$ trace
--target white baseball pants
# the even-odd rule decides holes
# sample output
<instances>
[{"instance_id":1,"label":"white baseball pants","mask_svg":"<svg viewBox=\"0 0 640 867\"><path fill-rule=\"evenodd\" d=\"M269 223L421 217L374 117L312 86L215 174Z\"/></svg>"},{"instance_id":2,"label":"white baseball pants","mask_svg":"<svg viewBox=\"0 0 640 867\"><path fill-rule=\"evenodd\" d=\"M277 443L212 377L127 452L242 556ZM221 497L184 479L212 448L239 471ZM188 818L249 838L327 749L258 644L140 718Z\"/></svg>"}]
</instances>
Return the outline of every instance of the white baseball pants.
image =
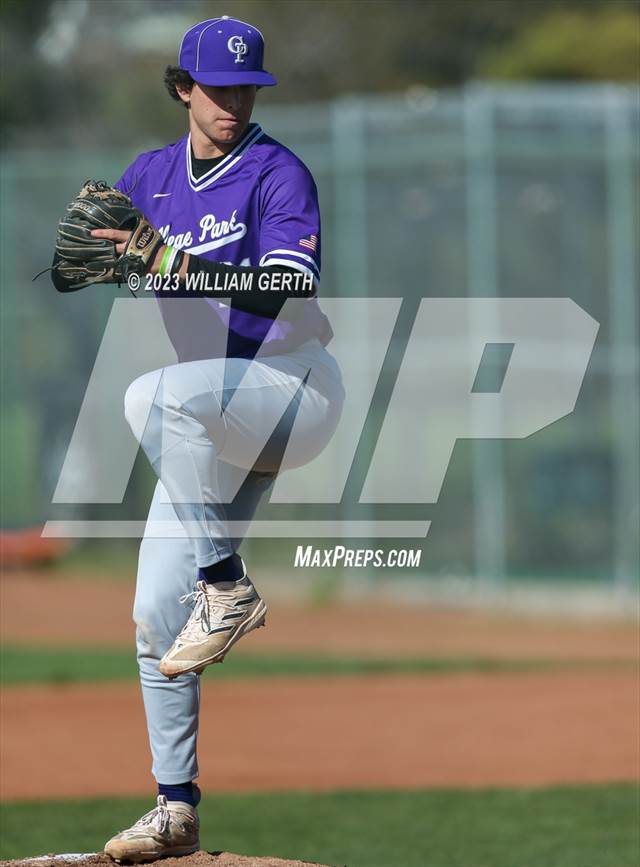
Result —
<instances>
[{"instance_id":1,"label":"white baseball pants","mask_svg":"<svg viewBox=\"0 0 640 867\"><path fill-rule=\"evenodd\" d=\"M131 384L125 398L125 416L159 477L140 550L134 613L139 670L153 762L152 771L158 781L166 784L187 782L198 777L196 749L199 703L199 677L189 673L170 681L158 672L159 661L184 625L191 611L178 598L194 589L198 567L210 565L233 554L243 537L236 524L232 538L227 521L249 523L263 494L271 487L278 471L305 464L320 453L336 430L345 395L337 362L315 338L291 353L250 361L243 359L214 359L182 363L143 375ZM185 532L178 539L157 536L158 522L179 520Z\"/></svg>"}]
</instances>

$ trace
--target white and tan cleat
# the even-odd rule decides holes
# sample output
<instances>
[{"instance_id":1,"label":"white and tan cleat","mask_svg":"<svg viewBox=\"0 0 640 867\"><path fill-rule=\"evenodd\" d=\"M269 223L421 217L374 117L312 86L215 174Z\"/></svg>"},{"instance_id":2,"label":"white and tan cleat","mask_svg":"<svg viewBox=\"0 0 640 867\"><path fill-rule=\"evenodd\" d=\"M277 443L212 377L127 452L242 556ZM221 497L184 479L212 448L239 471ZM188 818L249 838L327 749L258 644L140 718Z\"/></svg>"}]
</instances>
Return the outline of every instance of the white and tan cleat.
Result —
<instances>
[{"instance_id":1,"label":"white and tan cleat","mask_svg":"<svg viewBox=\"0 0 640 867\"><path fill-rule=\"evenodd\" d=\"M156 860L161 858L191 854L199 850L199 821L196 808L187 803L176 801L167 802L166 796L159 795L157 799L157 806L151 811L143 816L130 828L121 832L108 841L103 851L116 861L137 863Z\"/></svg>"},{"instance_id":2,"label":"white and tan cleat","mask_svg":"<svg viewBox=\"0 0 640 867\"><path fill-rule=\"evenodd\" d=\"M171 679L188 672L200 673L209 664L222 662L229 649L243 636L254 629L265 625L266 605L246 575L242 581L227 589L220 589L203 581L198 581L194 592L182 597L180 601L184 603L194 600L194 609L186 624L160 662L159 669L162 674Z\"/></svg>"}]
</instances>

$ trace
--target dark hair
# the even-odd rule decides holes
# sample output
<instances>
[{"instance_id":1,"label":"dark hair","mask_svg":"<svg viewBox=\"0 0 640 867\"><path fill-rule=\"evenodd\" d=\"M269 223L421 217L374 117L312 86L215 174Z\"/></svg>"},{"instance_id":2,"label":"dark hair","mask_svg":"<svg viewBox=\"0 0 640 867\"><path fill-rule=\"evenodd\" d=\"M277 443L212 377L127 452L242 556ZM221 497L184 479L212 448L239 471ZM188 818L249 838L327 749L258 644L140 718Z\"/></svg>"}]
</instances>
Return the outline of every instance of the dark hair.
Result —
<instances>
[{"instance_id":1,"label":"dark hair","mask_svg":"<svg viewBox=\"0 0 640 867\"><path fill-rule=\"evenodd\" d=\"M188 104L182 101L175 86L179 84L182 89L191 91L194 81L188 71L176 66L168 65L165 70L164 77L164 83L171 97L183 105L188 108Z\"/></svg>"}]
</instances>

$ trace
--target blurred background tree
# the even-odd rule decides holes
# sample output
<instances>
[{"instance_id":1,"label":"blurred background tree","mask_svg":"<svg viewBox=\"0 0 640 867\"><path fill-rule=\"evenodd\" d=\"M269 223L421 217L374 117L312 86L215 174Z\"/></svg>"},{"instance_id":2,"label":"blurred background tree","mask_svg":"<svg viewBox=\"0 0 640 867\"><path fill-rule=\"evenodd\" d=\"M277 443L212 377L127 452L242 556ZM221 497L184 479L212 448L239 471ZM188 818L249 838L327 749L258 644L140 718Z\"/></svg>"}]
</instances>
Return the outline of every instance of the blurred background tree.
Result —
<instances>
[{"instance_id":1,"label":"blurred background tree","mask_svg":"<svg viewBox=\"0 0 640 867\"><path fill-rule=\"evenodd\" d=\"M1 89L3 145L24 146L46 129L49 146L125 145L133 139L179 136L184 120L163 91L163 66L174 61L182 32L197 21L226 13L252 22L264 32L267 44L266 65L280 78L280 86L262 97L273 103L329 99L346 93L399 92L417 84L429 87L457 86L472 78L560 80L633 80L639 77L640 3L621 0L357 0L228 0L224 3L193 0L3 0L1 7L2 55Z\"/></svg>"},{"instance_id":2,"label":"blurred background tree","mask_svg":"<svg viewBox=\"0 0 640 867\"><path fill-rule=\"evenodd\" d=\"M628 8L590 8L594 4L585 4L588 8L579 10L552 10L531 25L516 33L511 40L495 51L490 51L481 67L481 72L492 79L561 80L581 81L596 80L627 81L637 79L640 68L640 20L637 15L640 4L629 4Z\"/></svg>"}]
</instances>

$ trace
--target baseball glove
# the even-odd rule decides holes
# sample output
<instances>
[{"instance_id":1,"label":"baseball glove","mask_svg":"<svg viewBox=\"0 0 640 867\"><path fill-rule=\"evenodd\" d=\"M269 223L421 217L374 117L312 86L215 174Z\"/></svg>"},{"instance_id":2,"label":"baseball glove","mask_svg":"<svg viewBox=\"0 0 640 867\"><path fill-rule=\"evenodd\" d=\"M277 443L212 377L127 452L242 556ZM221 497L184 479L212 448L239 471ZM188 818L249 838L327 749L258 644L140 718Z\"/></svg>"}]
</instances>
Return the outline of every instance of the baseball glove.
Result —
<instances>
[{"instance_id":1,"label":"baseball glove","mask_svg":"<svg viewBox=\"0 0 640 867\"><path fill-rule=\"evenodd\" d=\"M161 236L140 211L134 208L130 198L125 194L101 181L87 180L75 199L68 206L59 223L55 250L56 258L54 269L70 291L96 283L125 283L132 272L142 276L148 269L158 249L164 242ZM95 229L109 229L130 230L131 234L123 254L118 256L115 243L111 240L92 237L91 232Z\"/></svg>"}]
</instances>

